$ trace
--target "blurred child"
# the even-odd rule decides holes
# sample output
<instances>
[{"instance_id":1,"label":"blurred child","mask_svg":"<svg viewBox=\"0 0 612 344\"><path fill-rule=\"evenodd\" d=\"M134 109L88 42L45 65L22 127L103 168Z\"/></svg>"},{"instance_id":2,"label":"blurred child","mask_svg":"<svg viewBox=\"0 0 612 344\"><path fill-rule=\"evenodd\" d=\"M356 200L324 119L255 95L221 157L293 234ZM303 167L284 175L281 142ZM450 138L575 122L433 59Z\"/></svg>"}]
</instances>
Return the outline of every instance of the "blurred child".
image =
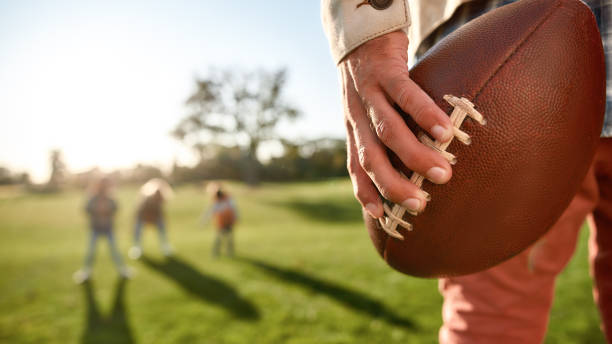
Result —
<instances>
[{"instance_id":1,"label":"blurred child","mask_svg":"<svg viewBox=\"0 0 612 344\"><path fill-rule=\"evenodd\" d=\"M113 233L113 225L117 207L115 200L111 198L110 189L111 183L107 177L103 177L93 183L90 189L91 195L87 202L85 210L88 215L90 224L90 237L86 256L83 268L76 272L73 277L76 283L82 283L86 281L90 278L95 257L97 238L103 236L107 238L112 258L119 273L123 278L129 278L131 274L129 270L124 264L117 248Z\"/></svg>"},{"instance_id":2,"label":"blurred child","mask_svg":"<svg viewBox=\"0 0 612 344\"><path fill-rule=\"evenodd\" d=\"M214 217L217 232L212 251L213 257L218 257L220 254L221 247L225 242L227 256L233 256L234 252L233 237L233 227L238 217L238 213L234 202L230 196L218 187L213 197L213 204L203 217L204 222L207 222L211 217Z\"/></svg>"},{"instance_id":3,"label":"blurred child","mask_svg":"<svg viewBox=\"0 0 612 344\"><path fill-rule=\"evenodd\" d=\"M172 253L172 249L167 239L166 230L163 207L165 201L170 199L173 195L172 189L168 183L162 179L155 178L150 180L142 186L140 190L141 198L139 205L137 209L134 231L134 245L130 249L128 254L131 259L139 259L142 255L142 247L141 242L142 228L147 224L151 224L157 227L162 252L164 256L170 256Z\"/></svg>"}]
</instances>

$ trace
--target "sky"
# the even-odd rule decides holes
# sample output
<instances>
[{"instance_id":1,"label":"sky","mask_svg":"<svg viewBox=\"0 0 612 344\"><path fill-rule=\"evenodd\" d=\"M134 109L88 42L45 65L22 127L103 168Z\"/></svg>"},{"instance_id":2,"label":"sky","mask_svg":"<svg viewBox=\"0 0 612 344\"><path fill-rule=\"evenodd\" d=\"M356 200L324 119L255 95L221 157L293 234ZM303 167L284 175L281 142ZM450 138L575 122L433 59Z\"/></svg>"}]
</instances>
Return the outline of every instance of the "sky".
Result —
<instances>
[{"instance_id":1,"label":"sky","mask_svg":"<svg viewBox=\"0 0 612 344\"><path fill-rule=\"evenodd\" d=\"M279 0L253 1L226 0L176 1L58 1L0 0L0 165L15 171L28 171L35 181L45 181L49 172L48 158L50 149L61 149L69 170L77 172L97 166L107 170L147 163L166 168L176 159L183 164L193 163L195 158L189 149L168 134L186 113L185 100L194 90L194 78L205 75L211 68L227 68L242 70L287 68L290 73L285 97L303 111L303 117L296 122L282 125L278 133L288 138L344 137L341 115L342 110L337 75L320 22L319 1ZM264 154L274 154L274 149L264 148Z\"/></svg>"}]
</instances>

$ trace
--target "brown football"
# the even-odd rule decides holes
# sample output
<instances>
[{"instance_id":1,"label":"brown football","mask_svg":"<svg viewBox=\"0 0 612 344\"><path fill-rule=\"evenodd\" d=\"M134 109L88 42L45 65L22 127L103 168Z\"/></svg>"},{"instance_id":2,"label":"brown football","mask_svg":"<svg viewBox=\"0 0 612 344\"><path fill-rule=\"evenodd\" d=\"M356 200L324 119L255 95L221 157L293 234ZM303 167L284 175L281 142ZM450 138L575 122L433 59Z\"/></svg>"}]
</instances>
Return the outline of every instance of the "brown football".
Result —
<instances>
[{"instance_id":1,"label":"brown football","mask_svg":"<svg viewBox=\"0 0 612 344\"><path fill-rule=\"evenodd\" d=\"M379 221L364 215L369 234L377 250L390 266L406 274L425 277L453 276L481 271L516 255L542 236L556 221L572 199L587 171L600 135L605 107L605 65L602 44L595 19L590 9L579 0L523 0L492 11L468 23L440 42L411 70L411 76L449 115L455 110L443 96L453 95L473 103L476 110L485 117L486 124L469 117L458 124L460 131L445 150L456 157L452 180L443 186L424 181L421 188L432 196L424 212L415 216L400 211L399 220L412 225L412 231L401 225L392 227L403 238L390 236ZM395 166L410 178L412 174L395 156L389 154ZM414 133L420 132L407 114L403 116ZM462 131L471 137L471 145L465 137L459 141ZM386 224L399 223L387 214ZM395 205L386 203L390 210Z\"/></svg>"}]
</instances>

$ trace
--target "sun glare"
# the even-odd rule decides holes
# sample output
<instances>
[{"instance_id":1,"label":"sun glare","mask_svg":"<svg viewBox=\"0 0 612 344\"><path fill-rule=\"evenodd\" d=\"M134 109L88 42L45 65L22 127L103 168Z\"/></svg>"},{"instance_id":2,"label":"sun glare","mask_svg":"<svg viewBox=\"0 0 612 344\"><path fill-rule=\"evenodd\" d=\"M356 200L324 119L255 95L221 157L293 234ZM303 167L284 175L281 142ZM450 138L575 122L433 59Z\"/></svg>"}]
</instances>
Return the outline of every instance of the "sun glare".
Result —
<instances>
[{"instance_id":1,"label":"sun glare","mask_svg":"<svg viewBox=\"0 0 612 344\"><path fill-rule=\"evenodd\" d=\"M25 135L33 147L61 148L71 169L80 170L93 167L111 168L129 166L139 161L156 162L171 162L174 156L186 157L185 151L168 134L178 114L182 101L187 91L175 85L186 84L164 68L164 61L171 58L169 50L142 39L137 33L124 31L122 27L110 28L106 25L85 22L68 25L61 29L38 32L38 36L21 45L18 55L7 70L13 86L8 92L6 105L14 123L27 130L11 135ZM26 155L17 165L35 165L40 168L33 169L33 178L39 181L45 178L46 151ZM26 159L43 160L37 163Z\"/></svg>"}]
</instances>

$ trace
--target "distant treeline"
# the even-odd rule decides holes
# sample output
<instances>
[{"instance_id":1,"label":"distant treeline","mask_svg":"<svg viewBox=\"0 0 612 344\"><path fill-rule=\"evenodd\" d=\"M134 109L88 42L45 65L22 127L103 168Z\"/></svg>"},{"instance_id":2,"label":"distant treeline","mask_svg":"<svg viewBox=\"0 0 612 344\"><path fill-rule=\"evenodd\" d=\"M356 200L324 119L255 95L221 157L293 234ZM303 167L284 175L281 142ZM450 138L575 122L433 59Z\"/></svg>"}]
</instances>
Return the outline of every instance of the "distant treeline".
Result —
<instances>
[{"instance_id":1,"label":"distant treeline","mask_svg":"<svg viewBox=\"0 0 612 344\"><path fill-rule=\"evenodd\" d=\"M220 179L242 181L248 181L253 172L259 176L259 180L275 182L283 181L312 180L347 176L346 163L346 153L344 140L325 138L297 143L282 140L283 153L264 162L253 163L248 152L239 147L209 146L201 150L199 162L193 166L182 166L176 163L166 173L156 166L139 164L131 168L116 170L107 174L116 184L141 184L152 178L161 177L176 185L178 184ZM26 186L28 190L35 192L54 192L66 187L86 188L93 179L102 174L98 167L84 172L74 173L67 168L60 150L53 150L50 155L50 179L44 184L31 184L28 173L16 173L0 166L0 185L17 184ZM258 171L251 171L254 167Z\"/></svg>"},{"instance_id":2,"label":"distant treeline","mask_svg":"<svg viewBox=\"0 0 612 344\"><path fill-rule=\"evenodd\" d=\"M248 153L238 147L218 147L214 155L207 157L203 157L197 165L191 167L174 165L169 177L173 183L194 182L192 181L223 179L236 180L248 180L253 171L249 170L257 167L256 173L261 181L280 181L311 180L347 176L346 163L346 152L344 140L334 139L320 139L297 144L283 141L283 154L264 163L252 164L248 157Z\"/></svg>"},{"instance_id":3,"label":"distant treeline","mask_svg":"<svg viewBox=\"0 0 612 344\"><path fill-rule=\"evenodd\" d=\"M6 168L0 166L0 185L24 184L29 184L30 180L29 174L24 172L13 172Z\"/></svg>"}]
</instances>

